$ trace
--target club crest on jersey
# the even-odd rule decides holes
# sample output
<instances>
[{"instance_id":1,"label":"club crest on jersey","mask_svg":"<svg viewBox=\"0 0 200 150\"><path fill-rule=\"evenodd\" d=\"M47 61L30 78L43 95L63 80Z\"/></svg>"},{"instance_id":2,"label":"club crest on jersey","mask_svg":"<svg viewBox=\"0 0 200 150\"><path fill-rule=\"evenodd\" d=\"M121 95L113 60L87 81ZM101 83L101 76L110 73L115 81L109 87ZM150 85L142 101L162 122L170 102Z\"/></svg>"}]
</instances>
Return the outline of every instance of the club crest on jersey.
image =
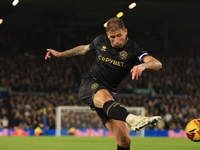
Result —
<instances>
[{"instance_id":1,"label":"club crest on jersey","mask_svg":"<svg viewBox=\"0 0 200 150\"><path fill-rule=\"evenodd\" d=\"M98 88L99 86L99 84L98 83L94 83L91 85L91 89L94 90Z\"/></svg>"},{"instance_id":2,"label":"club crest on jersey","mask_svg":"<svg viewBox=\"0 0 200 150\"><path fill-rule=\"evenodd\" d=\"M104 51L106 51L106 46L102 46L101 50Z\"/></svg>"},{"instance_id":3,"label":"club crest on jersey","mask_svg":"<svg viewBox=\"0 0 200 150\"><path fill-rule=\"evenodd\" d=\"M125 59L126 59L128 55L126 51L122 51L119 53L119 57L124 60Z\"/></svg>"}]
</instances>

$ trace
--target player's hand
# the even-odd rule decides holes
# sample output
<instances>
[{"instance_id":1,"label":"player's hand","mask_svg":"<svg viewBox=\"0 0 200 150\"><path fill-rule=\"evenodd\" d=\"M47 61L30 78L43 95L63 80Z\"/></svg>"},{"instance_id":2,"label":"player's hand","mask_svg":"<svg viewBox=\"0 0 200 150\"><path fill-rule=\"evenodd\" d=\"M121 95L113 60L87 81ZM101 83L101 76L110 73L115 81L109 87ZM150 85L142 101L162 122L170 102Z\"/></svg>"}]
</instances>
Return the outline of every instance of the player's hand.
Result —
<instances>
[{"instance_id":1,"label":"player's hand","mask_svg":"<svg viewBox=\"0 0 200 150\"><path fill-rule=\"evenodd\" d=\"M139 65L135 66L131 69L130 73L131 71L132 75L132 80L134 80L136 78L137 81L139 76L140 77L141 76L143 71L145 70L145 66L142 64Z\"/></svg>"},{"instance_id":2,"label":"player's hand","mask_svg":"<svg viewBox=\"0 0 200 150\"><path fill-rule=\"evenodd\" d=\"M56 51L52 49L47 49L48 52L47 53L45 57L45 61L46 60L49 58L51 58L51 56L60 57L61 55L61 53Z\"/></svg>"}]
</instances>

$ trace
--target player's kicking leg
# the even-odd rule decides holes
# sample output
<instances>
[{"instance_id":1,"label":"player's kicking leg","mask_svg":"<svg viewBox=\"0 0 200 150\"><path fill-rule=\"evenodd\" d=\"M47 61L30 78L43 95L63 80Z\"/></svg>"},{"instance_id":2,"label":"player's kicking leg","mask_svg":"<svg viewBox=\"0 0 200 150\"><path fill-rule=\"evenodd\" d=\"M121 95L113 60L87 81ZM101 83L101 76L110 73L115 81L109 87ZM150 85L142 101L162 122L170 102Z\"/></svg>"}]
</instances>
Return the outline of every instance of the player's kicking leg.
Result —
<instances>
[{"instance_id":1,"label":"player's kicking leg","mask_svg":"<svg viewBox=\"0 0 200 150\"><path fill-rule=\"evenodd\" d=\"M130 131L128 127L127 123L124 122L119 120L109 119L106 123L105 125L112 134L116 140L118 145L117 146L117 150L130 150L130 147L131 139L129 135Z\"/></svg>"},{"instance_id":2,"label":"player's kicking leg","mask_svg":"<svg viewBox=\"0 0 200 150\"><path fill-rule=\"evenodd\" d=\"M116 101L113 98L109 92L105 89L100 89L95 95L94 100L93 98L94 106L98 108L102 108L106 114L107 115L111 118L115 119L116 120L120 120L126 122L131 126L131 130L135 132L137 132L141 130L145 127L147 126L156 125L161 119L161 117L160 116L146 117L137 116L129 113L129 112Z\"/></svg>"}]
</instances>

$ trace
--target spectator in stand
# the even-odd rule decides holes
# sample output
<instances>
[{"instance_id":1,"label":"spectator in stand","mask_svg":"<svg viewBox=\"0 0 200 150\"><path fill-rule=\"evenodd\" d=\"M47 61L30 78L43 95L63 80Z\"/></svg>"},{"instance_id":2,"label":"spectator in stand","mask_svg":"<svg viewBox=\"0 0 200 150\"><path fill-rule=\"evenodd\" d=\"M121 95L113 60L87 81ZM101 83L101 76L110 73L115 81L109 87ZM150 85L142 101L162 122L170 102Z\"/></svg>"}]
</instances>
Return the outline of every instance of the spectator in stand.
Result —
<instances>
[{"instance_id":1,"label":"spectator in stand","mask_svg":"<svg viewBox=\"0 0 200 150\"><path fill-rule=\"evenodd\" d=\"M49 118L48 121L47 128L50 129L55 129L55 123L53 119L51 118Z\"/></svg>"},{"instance_id":2,"label":"spectator in stand","mask_svg":"<svg viewBox=\"0 0 200 150\"><path fill-rule=\"evenodd\" d=\"M7 117L6 116L2 116L4 117L1 119L1 126L4 128L8 128L9 126L9 121Z\"/></svg>"}]
</instances>

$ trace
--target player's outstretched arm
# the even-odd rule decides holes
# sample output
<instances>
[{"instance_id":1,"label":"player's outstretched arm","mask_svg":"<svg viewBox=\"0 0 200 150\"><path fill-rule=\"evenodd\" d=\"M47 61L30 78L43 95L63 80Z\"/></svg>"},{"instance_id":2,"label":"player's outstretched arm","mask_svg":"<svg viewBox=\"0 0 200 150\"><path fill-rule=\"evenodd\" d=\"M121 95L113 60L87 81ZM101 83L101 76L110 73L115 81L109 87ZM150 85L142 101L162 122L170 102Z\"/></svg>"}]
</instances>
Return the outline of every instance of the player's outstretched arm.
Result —
<instances>
[{"instance_id":1,"label":"player's outstretched arm","mask_svg":"<svg viewBox=\"0 0 200 150\"><path fill-rule=\"evenodd\" d=\"M137 65L132 68L130 72L132 73L132 79L133 81L136 77L136 80L138 80L138 77L142 75L142 73L145 69L158 70L162 68L162 63L158 60L155 58L151 56L146 57L143 61L144 61L144 63Z\"/></svg>"},{"instance_id":2,"label":"player's outstretched arm","mask_svg":"<svg viewBox=\"0 0 200 150\"><path fill-rule=\"evenodd\" d=\"M60 57L71 57L80 55L84 55L88 53L90 50L89 45L82 45L75 47L69 50L63 51L64 52L59 52L55 50L51 49L47 49L48 52L47 53L45 57L45 61L46 60L49 58L51 58L51 56Z\"/></svg>"}]
</instances>

